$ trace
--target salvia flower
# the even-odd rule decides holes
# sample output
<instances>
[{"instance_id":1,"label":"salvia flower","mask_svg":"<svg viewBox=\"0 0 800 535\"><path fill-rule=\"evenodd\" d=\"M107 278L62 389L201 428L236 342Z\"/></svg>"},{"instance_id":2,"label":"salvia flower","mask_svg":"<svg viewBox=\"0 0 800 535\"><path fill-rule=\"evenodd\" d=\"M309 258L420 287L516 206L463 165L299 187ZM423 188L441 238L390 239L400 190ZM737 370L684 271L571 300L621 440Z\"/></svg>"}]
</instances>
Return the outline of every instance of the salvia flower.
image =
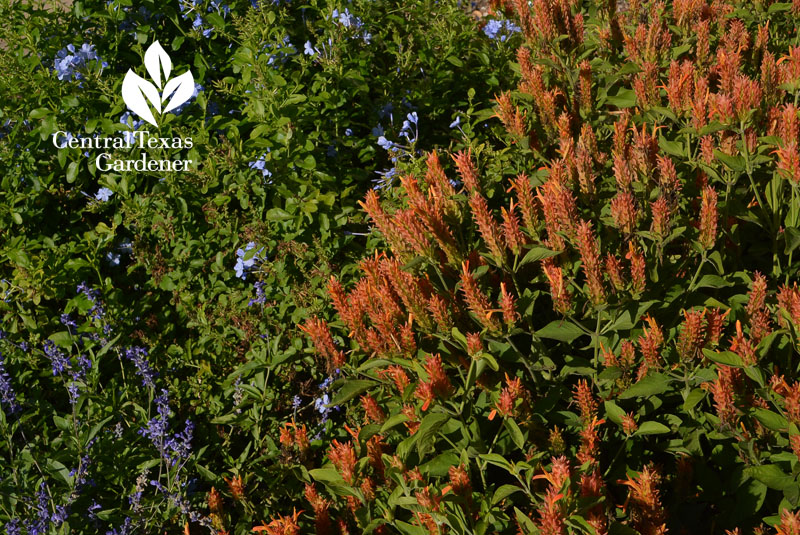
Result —
<instances>
[{"instance_id":1,"label":"salvia flower","mask_svg":"<svg viewBox=\"0 0 800 535\"><path fill-rule=\"evenodd\" d=\"M651 534L666 533L666 514L661 504L658 486L661 480L660 476L656 470L649 466L645 466L639 475L621 482L630 488L627 504L636 512L633 516L636 520L634 527L638 532Z\"/></svg>"},{"instance_id":2,"label":"salvia flower","mask_svg":"<svg viewBox=\"0 0 800 535\"><path fill-rule=\"evenodd\" d=\"M134 346L124 350L125 357L132 362L133 362L137 370L136 374L142 377L143 386L155 388L155 384L154 379L157 375L150 365L149 361L147 359L148 353L146 349L142 347Z\"/></svg>"},{"instance_id":3,"label":"salvia flower","mask_svg":"<svg viewBox=\"0 0 800 535\"><path fill-rule=\"evenodd\" d=\"M470 272L468 262L464 262L462 266L461 281L461 288L466 302L469 308L475 315L480 324L488 328L493 331L499 330L499 323L492 315L492 310L487 297L479 288L475 279Z\"/></svg>"},{"instance_id":4,"label":"salvia flower","mask_svg":"<svg viewBox=\"0 0 800 535\"><path fill-rule=\"evenodd\" d=\"M602 273L600 267L600 257L597 243L592 230L591 225L588 221L582 221L578 224L577 233L577 246L583 262L583 269L586 275L592 302L597 306L605 302L605 292L602 281Z\"/></svg>"},{"instance_id":5,"label":"salvia flower","mask_svg":"<svg viewBox=\"0 0 800 535\"><path fill-rule=\"evenodd\" d=\"M16 394L11 383L11 379L6 370L2 354L0 352L0 400L2 406L7 408L7 409L10 414L14 414L20 411L21 407L17 401Z\"/></svg>"}]
</instances>

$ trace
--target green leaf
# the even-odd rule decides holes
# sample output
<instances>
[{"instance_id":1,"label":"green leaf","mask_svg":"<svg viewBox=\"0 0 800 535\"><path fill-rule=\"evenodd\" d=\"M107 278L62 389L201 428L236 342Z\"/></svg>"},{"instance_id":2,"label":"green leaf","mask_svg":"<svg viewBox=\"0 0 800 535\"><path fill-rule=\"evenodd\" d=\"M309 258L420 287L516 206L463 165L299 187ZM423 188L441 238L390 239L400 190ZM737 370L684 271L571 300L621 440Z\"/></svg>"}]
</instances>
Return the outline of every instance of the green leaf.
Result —
<instances>
[{"instance_id":1,"label":"green leaf","mask_svg":"<svg viewBox=\"0 0 800 535\"><path fill-rule=\"evenodd\" d=\"M504 484L496 490L492 498L492 506L498 503L507 497L514 493L523 491L520 487L513 485L508 484Z\"/></svg>"},{"instance_id":2,"label":"green leaf","mask_svg":"<svg viewBox=\"0 0 800 535\"><path fill-rule=\"evenodd\" d=\"M71 431L72 427L71 423L63 417L57 415L53 415L53 420L57 428L63 431Z\"/></svg>"},{"instance_id":3,"label":"green leaf","mask_svg":"<svg viewBox=\"0 0 800 535\"><path fill-rule=\"evenodd\" d=\"M576 325L566 320L556 320L551 322L543 328L536 331L536 335L542 338L554 339L565 342L571 342L580 336L585 333Z\"/></svg>"},{"instance_id":4,"label":"green leaf","mask_svg":"<svg viewBox=\"0 0 800 535\"><path fill-rule=\"evenodd\" d=\"M378 382L370 380L356 379L351 380L347 380L331 401L330 406L340 405L358 395L379 384Z\"/></svg>"},{"instance_id":5,"label":"green leaf","mask_svg":"<svg viewBox=\"0 0 800 535\"><path fill-rule=\"evenodd\" d=\"M68 183L72 183L76 180L78 168L78 162L74 161L68 165L66 173L66 180Z\"/></svg>"},{"instance_id":6,"label":"green leaf","mask_svg":"<svg viewBox=\"0 0 800 535\"><path fill-rule=\"evenodd\" d=\"M416 445L421 459L429 447L434 444L434 437L441 427L449 420L449 416L444 413L435 412L427 415L423 418L417 431L413 436L417 436Z\"/></svg>"},{"instance_id":7,"label":"green leaf","mask_svg":"<svg viewBox=\"0 0 800 535\"><path fill-rule=\"evenodd\" d=\"M618 396L619 399L628 399L636 397L646 397L662 393L668 390L671 379L665 375L654 373L643 378L629 388Z\"/></svg>"},{"instance_id":8,"label":"green leaf","mask_svg":"<svg viewBox=\"0 0 800 535\"><path fill-rule=\"evenodd\" d=\"M690 391L683 403L683 409L686 411L692 410L706 395L706 391L699 388L697 388Z\"/></svg>"},{"instance_id":9,"label":"green leaf","mask_svg":"<svg viewBox=\"0 0 800 535\"><path fill-rule=\"evenodd\" d=\"M515 516L517 521L520 528L523 532L523 535L527 534L534 535L538 535L539 531L532 520L519 509L516 507L514 507Z\"/></svg>"},{"instance_id":10,"label":"green leaf","mask_svg":"<svg viewBox=\"0 0 800 535\"><path fill-rule=\"evenodd\" d=\"M525 442L523 435L519 427L513 419L509 418L505 418L503 422L513 441L517 446L518 448L523 449Z\"/></svg>"},{"instance_id":11,"label":"green leaf","mask_svg":"<svg viewBox=\"0 0 800 535\"><path fill-rule=\"evenodd\" d=\"M746 168L745 161L743 157L739 155L735 156L731 156L720 151L715 149L714 152L714 156L733 170L739 172L743 172Z\"/></svg>"},{"instance_id":12,"label":"green leaf","mask_svg":"<svg viewBox=\"0 0 800 535\"><path fill-rule=\"evenodd\" d=\"M311 477L317 481L344 484L344 480L337 470L333 468L320 468L318 469L313 469L308 472Z\"/></svg>"},{"instance_id":13,"label":"green leaf","mask_svg":"<svg viewBox=\"0 0 800 535\"><path fill-rule=\"evenodd\" d=\"M604 407L606 412L606 416L613 422L619 425L622 423L622 418L625 414L624 410L617 405L613 400L606 400L604 403Z\"/></svg>"},{"instance_id":14,"label":"green leaf","mask_svg":"<svg viewBox=\"0 0 800 535\"><path fill-rule=\"evenodd\" d=\"M659 136L658 144L663 151L671 155L681 158L685 158L687 155L684 147L682 143L676 141L672 141L668 140L662 136Z\"/></svg>"},{"instance_id":15,"label":"green leaf","mask_svg":"<svg viewBox=\"0 0 800 535\"><path fill-rule=\"evenodd\" d=\"M607 102L610 104L619 108L628 108L636 105L636 94L632 89L622 88L615 95L607 96Z\"/></svg>"},{"instance_id":16,"label":"green leaf","mask_svg":"<svg viewBox=\"0 0 800 535\"><path fill-rule=\"evenodd\" d=\"M382 434L401 423L408 421L408 417L401 413L399 413L388 418L383 424L380 430L381 435Z\"/></svg>"},{"instance_id":17,"label":"green leaf","mask_svg":"<svg viewBox=\"0 0 800 535\"><path fill-rule=\"evenodd\" d=\"M766 465L761 465L748 467L743 470L746 475L764 483L769 488L782 491L790 488L795 485L794 478L784 472L776 464L768 464Z\"/></svg>"},{"instance_id":18,"label":"green leaf","mask_svg":"<svg viewBox=\"0 0 800 535\"><path fill-rule=\"evenodd\" d=\"M784 253L788 254L798 247L800 244L800 229L793 227L786 227L784 233L785 246Z\"/></svg>"},{"instance_id":19,"label":"green leaf","mask_svg":"<svg viewBox=\"0 0 800 535\"><path fill-rule=\"evenodd\" d=\"M479 458L497 466L501 467L505 469L510 470L512 467L511 463L502 456L493 452L488 454L480 454Z\"/></svg>"},{"instance_id":20,"label":"green leaf","mask_svg":"<svg viewBox=\"0 0 800 535\"><path fill-rule=\"evenodd\" d=\"M641 424L635 434L637 435L641 435L662 434L670 432L670 428L658 422L652 421L646 421Z\"/></svg>"},{"instance_id":21,"label":"green leaf","mask_svg":"<svg viewBox=\"0 0 800 535\"><path fill-rule=\"evenodd\" d=\"M730 351L715 352L703 347L703 352L706 357L713 362L723 365L733 367L744 367L744 364L741 358L736 354Z\"/></svg>"},{"instance_id":22,"label":"green leaf","mask_svg":"<svg viewBox=\"0 0 800 535\"><path fill-rule=\"evenodd\" d=\"M435 477L439 477L447 475L450 467L458 465L460 461L459 457L454 451L448 451L435 457L430 461L420 466L421 473Z\"/></svg>"},{"instance_id":23,"label":"green leaf","mask_svg":"<svg viewBox=\"0 0 800 535\"><path fill-rule=\"evenodd\" d=\"M760 408L756 408L754 414L757 420L764 426L773 431L783 431L789 429L789 421L784 416L766 409Z\"/></svg>"},{"instance_id":24,"label":"green leaf","mask_svg":"<svg viewBox=\"0 0 800 535\"><path fill-rule=\"evenodd\" d=\"M711 274L706 274L698 281L695 287L697 289L706 287L711 288L718 288L731 286L734 284L727 281L721 277L717 275Z\"/></svg>"},{"instance_id":25,"label":"green leaf","mask_svg":"<svg viewBox=\"0 0 800 535\"><path fill-rule=\"evenodd\" d=\"M534 262L548 258L560 253L543 247L533 247L528 251L520 262L519 261L518 267Z\"/></svg>"},{"instance_id":26,"label":"green leaf","mask_svg":"<svg viewBox=\"0 0 800 535\"><path fill-rule=\"evenodd\" d=\"M284 210L280 208L273 208L268 210L266 215L267 219L275 221L284 221L288 220L293 219L293 216Z\"/></svg>"}]
</instances>

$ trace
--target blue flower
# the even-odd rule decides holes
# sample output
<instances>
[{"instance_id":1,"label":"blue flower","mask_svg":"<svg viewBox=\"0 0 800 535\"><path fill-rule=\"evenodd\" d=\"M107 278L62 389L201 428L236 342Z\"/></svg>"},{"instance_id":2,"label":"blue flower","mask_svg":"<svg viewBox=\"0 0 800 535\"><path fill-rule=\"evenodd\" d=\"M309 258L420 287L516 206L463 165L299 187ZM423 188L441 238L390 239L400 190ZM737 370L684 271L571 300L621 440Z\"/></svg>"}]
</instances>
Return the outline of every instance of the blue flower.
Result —
<instances>
[{"instance_id":1,"label":"blue flower","mask_svg":"<svg viewBox=\"0 0 800 535\"><path fill-rule=\"evenodd\" d=\"M395 144L391 141L390 141L385 137L383 135L379 136L379 137L377 142L380 147L388 151L392 149L394 145Z\"/></svg>"},{"instance_id":2,"label":"blue flower","mask_svg":"<svg viewBox=\"0 0 800 535\"><path fill-rule=\"evenodd\" d=\"M234 268L237 276L243 280L246 278L245 271L253 267L257 261L264 260L258 256L263 250L263 248L259 249L256 253L251 256L246 254L257 246L254 242L249 242L244 249L237 249L236 253L237 261ZM248 256L247 260L244 256Z\"/></svg>"},{"instance_id":3,"label":"blue flower","mask_svg":"<svg viewBox=\"0 0 800 535\"><path fill-rule=\"evenodd\" d=\"M99 63L104 67L108 64L103 62L97 53L94 49L94 45L85 42L78 50L72 43L68 45L57 53L54 62L53 70L56 72L58 79L63 81L80 80L84 78L82 72L92 61Z\"/></svg>"},{"instance_id":4,"label":"blue flower","mask_svg":"<svg viewBox=\"0 0 800 535\"><path fill-rule=\"evenodd\" d=\"M14 414L22 409L16 400L16 395L11 384L11 380L5 368L2 354L0 352L0 401L0 405L4 405L8 407L10 414Z\"/></svg>"},{"instance_id":5,"label":"blue flower","mask_svg":"<svg viewBox=\"0 0 800 535\"><path fill-rule=\"evenodd\" d=\"M5 527L7 535L21 535L21 529L19 523L19 518L13 518L5 524Z\"/></svg>"},{"instance_id":6,"label":"blue flower","mask_svg":"<svg viewBox=\"0 0 800 535\"><path fill-rule=\"evenodd\" d=\"M263 177L272 177L272 172L266 168L266 153L264 153L255 161L248 162L248 166L252 169L256 169L261 171Z\"/></svg>"},{"instance_id":7,"label":"blue flower","mask_svg":"<svg viewBox=\"0 0 800 535\"><path fill-rule=\"evenodd\" d=\"M106 260L110 263L109 264L115 267L120 265L121 256L120 253L114 253L113 251L109 251L106 256Z\"/></svg>"},{"instance_id":8,"label":"blue flower","mask_svg":"<svg viewBox=\"0 0 800 535\"><path fill-rule=\"evenodd\" d=\"M101 187L95 195L95 199L102 202L107 202L114 193L113 191L105 187Z\"/></svg>"},{"instance_id":9,"label":"blue flower","mask_svg":"<svg viewBox=\"0 0 800 535\"><path fill-rule=\"evenodd\" d=\"M324 394L319 398L315 399L315 405L314 403L315 409L322 414L326 414L330 410L327 406L330 402L328 394Z\"/></svg>"},{"instance_id":10,"label":"blue flower","mask_svg":"<svg viewBox=\"0 0 800 535\"><path fill-rule=\"evenodd\" d=\"M460 123L460 116L457 116L455 120L448 126L452 129L458 127Z\"/></svg>"},{"instance_id":11,"label":"blue flower","mask_svg":"<svg viewBox=\"0 0 800 535\"><path fill-rule=\"evenodd\" d=\"M310 40L309 40L305 42L304 47L304 54L306 55L313 56L319 53L319 51L313 47L313 46Z\"/></svg>"},{"instance_id":12,"label":"blue flower","mask_svg":"<svg viewBox=\"0 0 800 535\"><path fill-rule=\"evenodd\" d=\"M376 173L382 177L380 179L376 179L372 180L377 184L372 188L375 190L388 188L392 184L394 176L398 173L396 168L392 168L382 171L376 171Z\"/></svg>"},{"instance_id":13,"label":"blue flower","mask_svg":"<svg viewBox=\"0 0 800 535\"><path fill-rule=\"evenodd\" d=\"M501 42L505 41L510 35L521 31L521 28L509 20L494 20L494 19L487 22L483 30L486 36L491 39L495 39L499 38Z\"/></svg>"},{"instance_id":14,"label":"blue flower","mask_svg":"<svg viewBox=\"0 0 800 535\"><path fill-rule=\"evenodd\" d=\"M261 281L257 281L254 285L254 289L256 293L256 297L253 298L249 301L248 306L252 306L255 304L265 304L266 300L266 295L264 291L264 287L265 283Z\"/></svg>"},{"instance_id":15,"label":"blue flower","mask_svg":"<svg viewBox=\"0 0 800 535\"><path fill-rule=\"evenodd\" d=\"M44 354L50 359L53 373L54 376L59 375L70 367L69 359L65 357L63 353L59 350L51 340L45 340L43 344Z\"/></svg>"},{"instance_id":16,"label":"blue flower","mask_svg":"<svg viewBox=\"0 0 800 535\"><path fill-rule=\"evenodd\" d=\"M345 135L348 136L352 136L353 132L352 129L348 128L346 128L345 131Z\"/></svg>"},{"instance_id":17,"label":"blue flower","mask_svg":"<svg viewBox=\"0 0 800 535\"><path fill-rule=\"evenodd\" d=\"M146 349L141 347L133 347L124 349L125 357L133 363L137 369L136 374L142 377L143 386L155 388L155 384L154 379L157 374L151 367L146 358L148 354Z\"/></svg>"}]
</instances>

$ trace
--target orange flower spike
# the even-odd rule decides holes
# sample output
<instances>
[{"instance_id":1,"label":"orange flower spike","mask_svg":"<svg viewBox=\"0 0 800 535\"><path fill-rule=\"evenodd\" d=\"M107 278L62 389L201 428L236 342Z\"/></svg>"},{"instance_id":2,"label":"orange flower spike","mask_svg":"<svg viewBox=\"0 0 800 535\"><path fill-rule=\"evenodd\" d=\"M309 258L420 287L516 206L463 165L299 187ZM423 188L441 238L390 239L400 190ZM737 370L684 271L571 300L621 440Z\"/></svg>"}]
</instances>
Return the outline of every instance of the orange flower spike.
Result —
<instances>
[{"instance_id":1,"label":"orange flower spike","mask_svg":"<svg viewBox=\"0 0 800 535\"><path fill-rule=\"evenodd\" d=\"M712 187L708 186L702 191L702 196L700 218L700 233L699 240L704 249L708 250L712 248L717 238L717 227L718 223L717 200L718 196L716 191Z\"/></svg>"},{"instance_id":2,"label":"orange flower spike","mask_svg":"<svg viewBox=\"0 0 800 535\"><path fill-rule=\"evenodd\" d=\"M244 485L241 476L238 475L230 479L224 477L224 479L228 486L231 493L235 501L241 501L244 497Z\"/></svg>"},{"instance_id":3,"label":"orange flower spike","mask_svg":"<svg viewBox=\"0 0 800 535\"><path fill-rule=\"evenodd\" d=\"M516 310L516 298L507 291L505 283L500 283L501 291L500 304L503 314L503 318L505 322L509 327L513 327L516 322L519 318L519 315Z\"/></svg>"},{"instance_id":4,"label":"orange flower spike","mask_svg":"<svg viewBox=\"0 0 800 535\"><path fill-rule=\"evenodd\" d=\"M211 490L208 494L208 502L209 510L213 513L219 514L222 511L223 501L221 494L213 486Z\"/></svg>"},{"instance_id":5,"label":"orange flower spike","mask_svg":"<svg viewBox=\"0 0 800 535\"><path fill-rule=\"evenodd\" d=\"M354 485L356 474L355 475L356 462L355 451L350 443L341 443L337 440L333 440L328 455L330 459L345 481L350 485Z\"/></svg>"}]
</instances>

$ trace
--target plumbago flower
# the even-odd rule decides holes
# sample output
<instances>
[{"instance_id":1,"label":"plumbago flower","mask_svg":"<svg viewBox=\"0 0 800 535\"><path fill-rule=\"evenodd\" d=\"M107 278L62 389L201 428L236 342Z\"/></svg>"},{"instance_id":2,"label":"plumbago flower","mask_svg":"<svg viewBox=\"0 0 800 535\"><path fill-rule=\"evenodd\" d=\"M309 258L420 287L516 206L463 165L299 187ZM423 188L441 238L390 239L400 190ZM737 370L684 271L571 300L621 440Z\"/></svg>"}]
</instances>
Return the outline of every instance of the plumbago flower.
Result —
<instances>
[{"instance_id":1,"label":"plumbago flower","mask_svg":"<svg viewBox=\"0 0 800 535\"><path fill-rule=\"evenodd\" d=\"M243 280L246 280L246 271L250 270L257 262L266 260L266 256L263 257L259 256L264 249L263 247L253 252L256 246L255 242L249 242L244 249L237 249L236 254L237 260L234 268L237 276Z\"/></svg>"},{"instance_id":2,"label":"plumbago flower","mask_svg":"<svg viewBox=\"0 0 800 535\"><path fill-rule=\"evenodd\" d=\"M361 38L366 44L370 44L372 35L364 29L364 24L360 18L350 13L348 8L345 8L345 10L341 12L337 9L333 9L332 16L333 20L340 26L353 33L353 38Z\"/></svg>"},{"instance_id":3,"label":"plumbago flower","mask_svg":"<svg viewBox=\"0 0 800 535\"><path fill-rule=\"evenodd\" d=\"M267 148L267 152L263 154L255 161L248 162L248 168L255 169L261 171L262 175L265 179L272 176L272 172L266 168L266 155L271 151Z\"/></svg>"},{"instance_id":4,"label":"plumbago flower","mask_svg":"<svg viewBox=\"0 0 800 535\"><path fill-rule=\"evenodd\" d=\"M80 80L84 79L84 71L93 64L98 64L103 68L108 66L108 63L103 61L96 52L93 44L85 43L78 49L71 43L57 53L54 62L53 70L56 74L59 80L65 81Z\"/></svg>"},{"instance_id":5,"label":"plumbago flower","mask_svg":"<svg viewBox=\"0 0 800 535\"><path fill-rule=\"evenodd\" d=\"M419 136L418 125L419 118L417 112L407 113L407 117L403 122L399 135L408 141L408 145L402 145L386 138L384 129L379 123L372 131L373 135L378 135L377 145L388 152L390 156L390 161L394 164L392 168L376 172L381 178L373 180L376 184L373 189L377 190L386 188L391 186L394 178L397 174L397 164L400 159L414 156L414 146ZM390 103L382 109L382 115L387 115L392 119L393 117L391 113L392 107Z\"/></svg>"},{"instance_id":6,"label":"plumbago flower","mask_svg":"<svg viewBox=\"0 0 800 535\"><path fill-rule=\"evenodd\" d=\"M498 20L494 19L487 22L483 29L485 35L491 39L498 40L498 39L502 42L506 41L510 36L521 31L521 28L509 20Z\"/></svg>"}]
</instances>

